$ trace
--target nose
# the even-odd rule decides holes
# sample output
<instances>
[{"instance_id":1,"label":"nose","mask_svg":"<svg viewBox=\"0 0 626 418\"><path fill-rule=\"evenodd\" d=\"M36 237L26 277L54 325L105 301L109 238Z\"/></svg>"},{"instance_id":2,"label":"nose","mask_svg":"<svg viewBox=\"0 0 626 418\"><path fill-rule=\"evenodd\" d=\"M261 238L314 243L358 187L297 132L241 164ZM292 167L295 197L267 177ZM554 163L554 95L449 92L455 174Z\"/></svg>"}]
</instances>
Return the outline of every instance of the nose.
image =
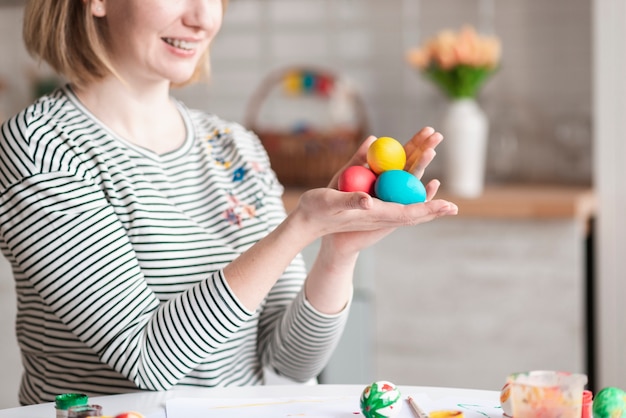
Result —
<instances>
[{"instance_id":1,"label":"nose","mask_svg":"<svg viewBox=\"0 0 626 418\"><path fill-rule=\"evenodd\" d=\"M185 15L184 22L186 25L213 32L220 28L223 12L223 7L222 0L187 0L187 11Z\"/></svg>"}]
</instances>

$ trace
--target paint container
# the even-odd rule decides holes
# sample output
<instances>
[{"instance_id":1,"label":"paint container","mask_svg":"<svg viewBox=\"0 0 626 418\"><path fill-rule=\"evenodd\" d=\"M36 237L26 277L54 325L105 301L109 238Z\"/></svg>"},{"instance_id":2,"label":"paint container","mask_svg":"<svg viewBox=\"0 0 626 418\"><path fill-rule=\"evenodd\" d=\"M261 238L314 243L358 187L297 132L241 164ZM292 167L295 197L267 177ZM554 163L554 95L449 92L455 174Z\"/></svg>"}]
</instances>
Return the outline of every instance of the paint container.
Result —
<instances>
[{"instance_id":1,"label":"paint container","mask_svg":"<svg viewBox=\"0 0 626 418\"><path fill-rule=\"evenodd\" d=\"M582 405L583 391L587 381L587 375L558 371L548 371L539 370L520 373L516 373L509 376L507 381L510 385L513 418L582 418Z\"/></svg>"},{"instance_id":2,"label":"paint container","mask_svg":"<svg viewBox=\"0 0 626 418\"><path fill-rule=\"evenodd\" d=\"M72 407L82 405L86 405L88 402L88 396L84 394L76 393L67 393L65 394L57 395L55 399L56 418L68 418L68 410Z\"/></svg>"}]
</instances>

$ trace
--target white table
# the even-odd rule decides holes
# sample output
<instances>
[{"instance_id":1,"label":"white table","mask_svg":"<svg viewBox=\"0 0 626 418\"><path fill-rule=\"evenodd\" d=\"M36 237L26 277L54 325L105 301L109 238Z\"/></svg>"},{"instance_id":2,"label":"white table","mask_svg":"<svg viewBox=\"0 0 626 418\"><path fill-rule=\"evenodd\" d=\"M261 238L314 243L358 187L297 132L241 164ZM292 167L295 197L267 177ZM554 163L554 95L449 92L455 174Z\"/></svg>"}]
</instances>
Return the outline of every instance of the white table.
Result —
<instances>
[{"instance_id":1,"label":"white table","mask_svg":"<svg viewBox=\"0 0 626 418\"><path fill-rule=\"evenodd\" d=\"M165 403L167 399L178 398L276 398L309 396L314 397L327 397L339 395L359 397L366 385L278 385L274 386L264 386L188 389L172 390L165 392L143 392L90 398L90 403L101 405L104 413L113 415L125 411L136 411L141 413L147 418L165 417ZM493 391L448 388L405 386L398 386L402 393L423 393L434 399L455 396L462 398L483 399L492 402L499 402L499 392ZM43 404L0 410L0 418L55 418L54 403Z\"/></svg>"}]
</instances>

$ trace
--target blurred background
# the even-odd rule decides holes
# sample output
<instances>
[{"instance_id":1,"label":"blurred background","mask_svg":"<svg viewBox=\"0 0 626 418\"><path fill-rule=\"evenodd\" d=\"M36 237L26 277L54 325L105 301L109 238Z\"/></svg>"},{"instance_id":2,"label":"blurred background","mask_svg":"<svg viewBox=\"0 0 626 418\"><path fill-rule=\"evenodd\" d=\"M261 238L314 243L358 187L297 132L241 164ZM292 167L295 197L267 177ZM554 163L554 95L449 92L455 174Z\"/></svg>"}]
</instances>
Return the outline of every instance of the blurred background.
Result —
<instances>
[{"instance_id":1,"label":"blurred background","mask_svg":"<svg viewBox=\"0 0 626 418\"><path fill-rule=\"evenodd\" d=\"M491 121L490 155L487 175L488 181L522 181L591 184L591 103L592 97L591 0L514 1L510 0L316 0L231 0L223 27L212 49L213 78L207 87L195 85L176 92L189 105L216 113L227 119L244 122L250 97L272 70L295 65L310 65L328 69L350 82L364 99L370 133L379 136L388 135L405 142L420 126L438 125L446 99L435 86L407 64L405 57L407 50L420 44L443 29L458 30L463 24L472 24L479 32L496 35L501 39L503 52L500 70L486 82L478 98ZM0 92L2 114L14 113L29 102L37 88L45 88L51 74L31 62L21 45L21 9L17 0L12 0L2 10L2 61L0 73L5 85ZM439 176L440 168L436 160L428 176Z\"/></svg>"},{"instance_id":2,"label":"blurred background","mask_svg":"<svg viewBox=\"0 0 626 418\"><path fill-rule=\"evenodd\" d=\"M592 384L626 384L619 374L604 373L605 380L598 380L598 339L609 333L607 358L619 359L626 328L623 321L611 322L615 327L600 335L596 328L599 294L614 294L623 287L596 288L595 223L598 215L594 174L599 153L594 154L594 135L607 133L595 125L599 98L610 105L610 85L598 81L596 62L610 52L599 52L597 39L623 34L619 21L599 27L598 22L624 10L620 0L385 0L231 0L222 29L212 48L212 77L209 83L185 87L173 93L188 105L246 124L252 111L266 103L253 103L254 93L268 84L267 76L283 68L311 66L328 70L345 82L359 99L368 133L406 141L425 124L438 128L448 101L436 87L406 63L406 52L443 29L457 30L463 25L473 25L478 32L499 37L503 48L500 68L486 83L477 98L490 124L485 175L485 196L467 200L467 215L398 231L362 255L357 272L354 305L345 337L320 382L369 384L372 379L386 379L398 384L466 387L499 390L509 373L532 369L555 369L588 373ZM62 81L30 58L21 44L22 2L18 0L0 0L0 120L20 110L42 91ZM0 380L0 408L15 406L20 367L13 334L14 304L13 283L5 260L0 261L1 323L4 377ZM443 176L441 157L428 168L427 179ZM625 67L621 61L602 64L614 74ZM273 105L274 116L289 115L289 106ZM315 244L304 253L309 261L315 254ZM601 154L614 155L613 148L603 148ZM623 275L612 271L611 283ZM607 162L607 171L620 164ZM330 106L335 116L343 110ZM626 371L622 362L615 369Z\"/></svg>"}]
</instances>

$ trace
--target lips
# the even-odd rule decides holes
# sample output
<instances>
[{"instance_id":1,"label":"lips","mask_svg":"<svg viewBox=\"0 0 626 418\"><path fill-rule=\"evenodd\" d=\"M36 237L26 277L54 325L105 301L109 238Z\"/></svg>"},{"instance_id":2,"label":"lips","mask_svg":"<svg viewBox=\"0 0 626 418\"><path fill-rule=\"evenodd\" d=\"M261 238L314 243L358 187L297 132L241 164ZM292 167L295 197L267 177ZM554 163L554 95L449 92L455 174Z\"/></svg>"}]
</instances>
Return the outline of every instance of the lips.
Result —
<instances>
[{"instance_id":1,"label":"lips","mask_svg":"<svg viewBox=\"0 0 626 418\"><path fill-rule=\"evenodd\" d=\"M188 41L174 38L162 38L163 41L172 46L178 49L180 49L186 51L190 51L194 50L198 47L199 43L199 42Z\"/></svg>"}]
</instances>

